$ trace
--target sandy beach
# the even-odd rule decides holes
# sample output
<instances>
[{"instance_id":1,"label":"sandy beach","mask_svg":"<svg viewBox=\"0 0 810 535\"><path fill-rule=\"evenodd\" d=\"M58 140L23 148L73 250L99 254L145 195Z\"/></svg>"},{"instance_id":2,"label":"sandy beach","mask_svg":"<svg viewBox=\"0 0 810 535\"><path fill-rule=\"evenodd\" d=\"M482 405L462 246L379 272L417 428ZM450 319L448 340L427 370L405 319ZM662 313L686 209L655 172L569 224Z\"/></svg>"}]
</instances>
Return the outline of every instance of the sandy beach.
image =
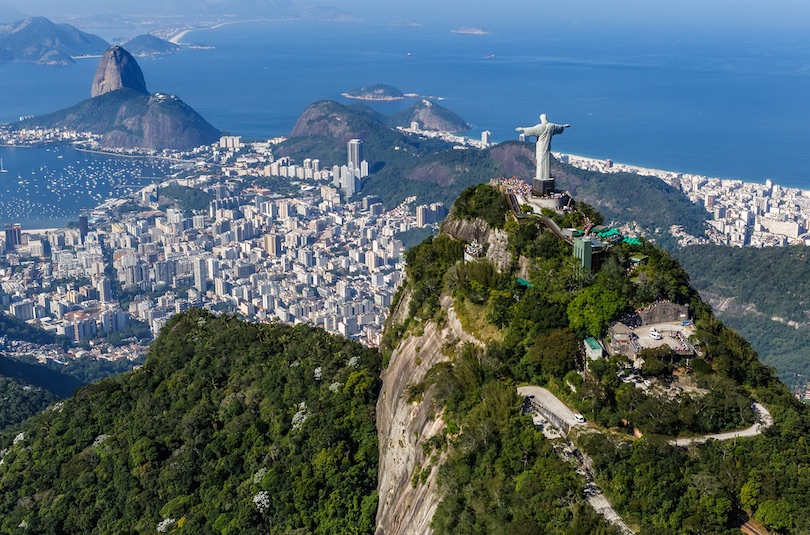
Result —
<instances>
[{"instance_id":1,"label":"sandy beach","mask_svg":"<svg viewBox=\"0 0 810 535\"><path fill-rule=\"evenodd\" d=\"M181 44L180 42L183 37L191 31L193 30L189 29L185 29L187 30L183 30L174 36L169 39L169 43L170 42L174 44Z\"/></svg>"},{"instance_id":2,"label":"sandy beach","mask_svg":"<svg viewBox=\"0 0 810 535\"><path fill-rule=\"evenodd\" d=\"M181 40L189 33L196 30L214 30L229 25L235 24L250 23L283 21L288 19L253 19L251 20L239 20L222 22L211 25L204 25L199 27L184 29L169 39L169 41L175 44L182 44Z\"/></svg>"}]
</instances>

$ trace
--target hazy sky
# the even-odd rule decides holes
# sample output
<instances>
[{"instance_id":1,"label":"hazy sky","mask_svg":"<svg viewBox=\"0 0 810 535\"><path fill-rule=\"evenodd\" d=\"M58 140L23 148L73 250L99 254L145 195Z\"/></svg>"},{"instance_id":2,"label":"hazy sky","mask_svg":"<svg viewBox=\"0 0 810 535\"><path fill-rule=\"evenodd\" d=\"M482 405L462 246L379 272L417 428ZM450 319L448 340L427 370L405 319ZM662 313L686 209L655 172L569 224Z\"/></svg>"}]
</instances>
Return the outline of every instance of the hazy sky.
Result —
<instances>
[{"instance_id":1,"label":"hazy sky","mask_svg":"<svg viewBox=\"0 0 810 535\"><path fill-rule=\"evenodd\" d=\"M474 21L484 26L489 22L500 24L506 21L514 22L524 18L541 25L545 22L552 24L607 24L636 25L650 23L658 25L667 23L721 26L754 26L804 25L809 19L810 7L805 0L520 0L412 0L405 2L382 2L371 0L339 0L332 3L353 12L375 18L410 17L417 19L453 19Z\"/></svg>"},{"instance_id":2,"label":"hazy sky","mask_svg":"<svg viewBox=\"0 0 810 535\"><path fill-rule=\"evenodd\" d=\"M322 0L316 3L337 7L374 22L389 22L395 20L409 20L430 25L473 25L502 28L512 26L560 29L580 25L588 30L641 28L654 27L676 31L681 28L730 30L766 33L781 29L801 30L810 26L810 3L805 0L485 0L411 0L396 2L381 0ZM175 8L188 8L206 3L199 0L140 0L136 4L129 0L0 0L1 4L32 14L41 14L49 16L95 12L131 13L134 9L152 11L156 14L168 6ZM208 3L221 4L238 3L261 4L287 0L209 0Z\"/></svg>"}]
</instances>

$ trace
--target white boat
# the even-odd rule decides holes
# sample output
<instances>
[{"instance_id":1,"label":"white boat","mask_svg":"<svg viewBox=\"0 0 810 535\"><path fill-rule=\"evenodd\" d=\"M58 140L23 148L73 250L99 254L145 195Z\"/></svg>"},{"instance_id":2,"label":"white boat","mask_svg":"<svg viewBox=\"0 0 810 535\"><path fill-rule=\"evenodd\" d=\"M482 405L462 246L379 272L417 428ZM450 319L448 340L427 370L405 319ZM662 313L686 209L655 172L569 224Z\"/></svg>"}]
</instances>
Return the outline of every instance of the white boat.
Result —
<instances>
[{"instance_id":1,"label":"white boat","mask_svg":"<svg viewBox=\"0 0 810 535\"><path fill-rule=\"evenodd\" d=\"M3 161L1 157L0 159L0 173L7 173L8 171L4 169L3 165Z\"/></svg>"}]
</instances>

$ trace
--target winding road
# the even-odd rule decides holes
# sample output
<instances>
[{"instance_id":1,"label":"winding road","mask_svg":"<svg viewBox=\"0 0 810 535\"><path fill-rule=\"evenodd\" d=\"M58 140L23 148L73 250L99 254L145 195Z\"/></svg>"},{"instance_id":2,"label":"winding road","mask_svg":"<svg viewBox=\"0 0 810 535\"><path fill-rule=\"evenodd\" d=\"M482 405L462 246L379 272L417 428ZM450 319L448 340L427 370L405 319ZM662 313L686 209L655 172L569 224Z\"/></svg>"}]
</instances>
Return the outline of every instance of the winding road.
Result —
<instances>
[{"instance_id":1,"label":"winding road","mask_svg":"<svg viewBox=\"0 0 810 535\"><path fill-rule=\"evenodd\" d=\"M712 434L695 437L684 438L671 440L668 442L672 445L683 447L695 444L705 443L709 440L717 440L721 441L739 438L756 436L773 424L773 418L765 406L759 403L755 402L753 408L757 417L756 423L747 429L716 434Z\"/></svg>"},{"instance_id":2,"label":"winding road","mask_svg":"<svg viewBox=\"0 0 810 535\"><path fill-rule=\"evenodd\" d=\"M550 391L544 388L536 386L522 386L517 389L519 394L531 400L532 409L536 411L539 407L546 416L554 416L547 421L564 435L567 435L570 429L577 427L585 428L587 424L573 417L575 413ZM594 492L588 493L586 487L586 498L593 509L610 523L619 529L622 534L631 535L635 533L623 520L604 495L599 487L595 484L592 469L592 461L584 452L578 451L575 445L566 439L568 450L577 452L570 458L579 464L579 472L583 474L589 486Z\"/></svg>"},{"instance_id":3,"label":"winding road","mask_svg":"<svg viewBox=\"0 0 810 535\"><path fill-rule=\"evenodd\" d=\"M583 427L587 425L573 417L575 413L550 391L544 388L535 386L522 386L517 389L519 395L530 399L532 410L554 417L548 420L551 425L558 428L563 435L567 435L569 429L576 427ZM755 401L753 408L757 418L756 423L750 427L743 430L670 440L670 444L681 447L704 443L710 440L729 440L739 438L756 436L773 424L773 417L765 406ZM587 496L588 501L592 507L610 523L617 527L624 534L629 535L635 533L621 518L601 491L595 484L591 468L592 464L590 458L580 451L574 458L580 463L580 468L589 484L596 492ZM747 524L741 529L745 533L760 533ZM569 449L574 450L575 446L568 441Z\"/></svg>"}]
</instances>

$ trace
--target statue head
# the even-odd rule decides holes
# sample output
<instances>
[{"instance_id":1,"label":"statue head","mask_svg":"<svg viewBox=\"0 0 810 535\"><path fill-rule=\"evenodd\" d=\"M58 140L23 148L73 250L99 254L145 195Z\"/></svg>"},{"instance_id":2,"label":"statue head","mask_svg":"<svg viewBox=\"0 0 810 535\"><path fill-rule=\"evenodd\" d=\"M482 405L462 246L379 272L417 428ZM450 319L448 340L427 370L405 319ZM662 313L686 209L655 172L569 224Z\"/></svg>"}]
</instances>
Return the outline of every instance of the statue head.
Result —
<instances>
[{"instance_id":1,"label":"statue head","mask_svg":"<svg viewBox=\"0 0 810 535\"><path fill-rule=\"evenodd\" d=\"M547 124L548 122L547 115L545 114L541 114L540 116L540 120L541 124Z\"/></svg>"}]
</instances>

